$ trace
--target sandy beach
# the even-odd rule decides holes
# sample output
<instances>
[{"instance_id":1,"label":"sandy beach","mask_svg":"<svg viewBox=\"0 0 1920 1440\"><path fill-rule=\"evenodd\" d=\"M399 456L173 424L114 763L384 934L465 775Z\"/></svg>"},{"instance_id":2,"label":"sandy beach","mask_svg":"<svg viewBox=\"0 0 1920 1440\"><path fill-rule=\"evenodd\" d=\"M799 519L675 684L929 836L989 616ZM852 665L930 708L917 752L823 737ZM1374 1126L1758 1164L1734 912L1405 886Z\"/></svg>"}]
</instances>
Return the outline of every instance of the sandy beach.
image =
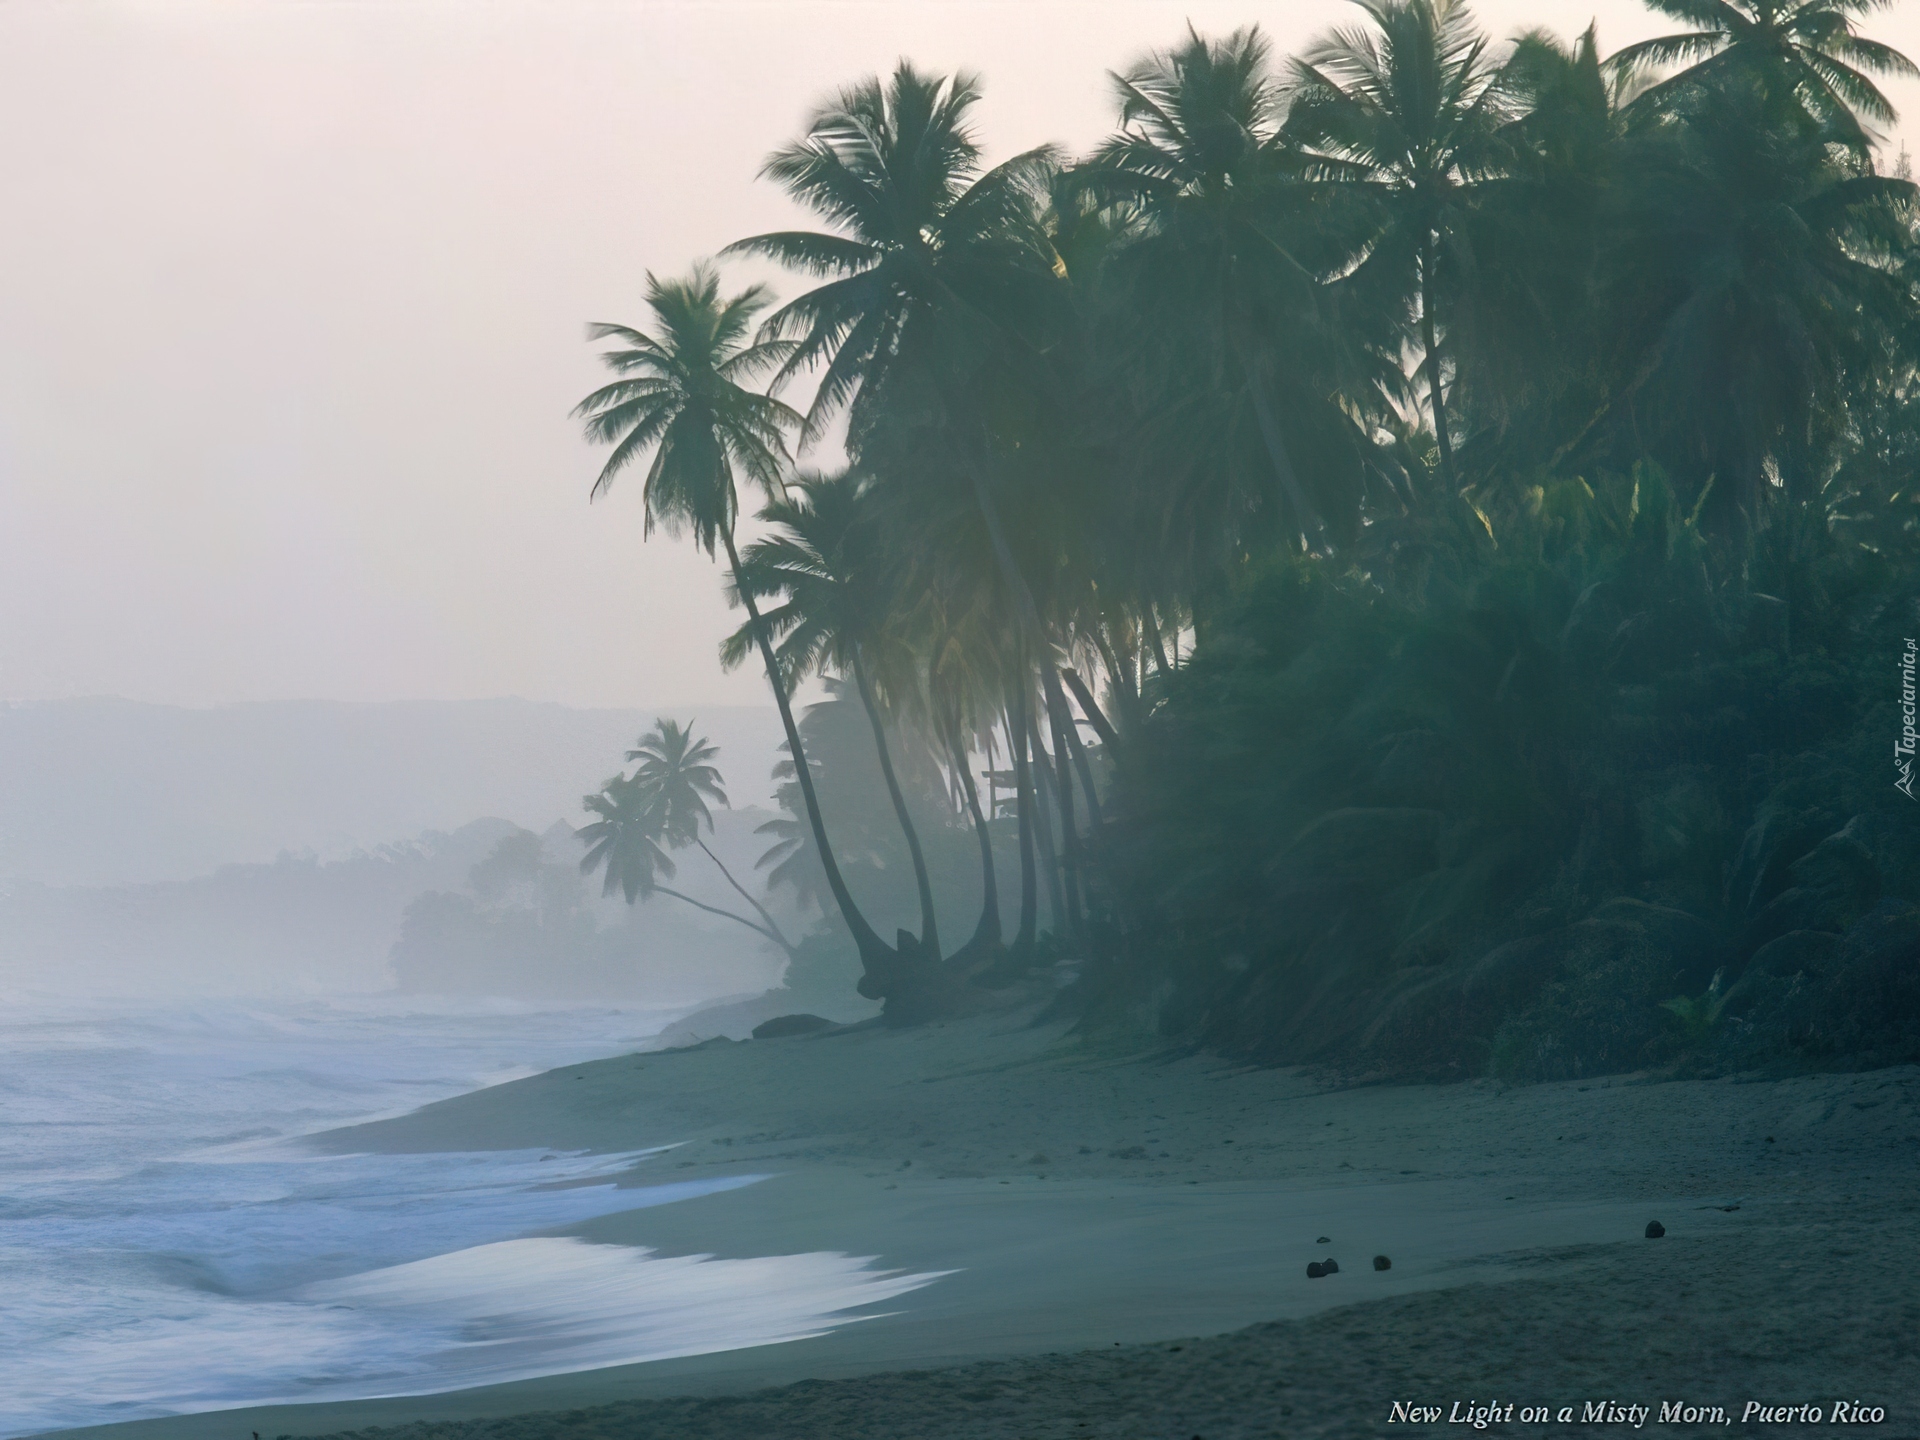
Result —
<instances>
[{"instance_id":1,"label":"sandy beach","mask_svg":"<svg viewBox=\"0 0 1920 1440\"><path fill-rule=\"evenodd\" d=\"M510 1149L625 1151L671 1144L622 1181L639 1187L712 1177L768 1177L721 1194L612 1215L565 1233L675 1255L757 1256L828 1250L942 1277L881 1307L885 1314L810 1339L427 1396L215 1412L102 1428L124 1440L336 1434L397 1425L407 1440L532 1440L536 1437L1008 1436L1220 1437L1387 1434L1394 1401L1451 1410L1455 1401L1550 1407L1557 1421L1493 1428L1558 1434L1632 1427L1580 1421L1589 1401L1650 1406L1661 1433L1725 1432L1720 1423L1658 1425L1662 1402L1726 1409L1858 1400L1887 1412L1874 1434L1920 1434L1920 1070L1677 1083L1618 1077L1554 1085L1340 1086L1294 1071L1247 1069L1205 1056L1169 1057L1147 1039L1083 1038L1025 1006L909 1032L876 1028L650 1052L560 1069L314 1139L332 1152ZM1339 1273L1309 1280L1306 1264L1331 1255Z\"/></svg>"}]
</instances>

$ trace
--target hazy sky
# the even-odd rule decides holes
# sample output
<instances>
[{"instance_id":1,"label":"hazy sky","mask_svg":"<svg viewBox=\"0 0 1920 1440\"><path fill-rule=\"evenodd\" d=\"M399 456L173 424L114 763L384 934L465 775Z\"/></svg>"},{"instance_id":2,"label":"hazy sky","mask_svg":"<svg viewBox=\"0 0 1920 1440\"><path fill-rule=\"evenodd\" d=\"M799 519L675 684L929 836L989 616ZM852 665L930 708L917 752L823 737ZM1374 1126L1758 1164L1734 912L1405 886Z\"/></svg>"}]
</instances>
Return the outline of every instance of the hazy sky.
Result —
<instances>
[{"instance_id":1,"label":"hazy sky","mask_svg":"<svg viewBox=\"0 0 1920 1440\"><path fill-rule=\"evenodd\" d=\"M980 127L996 154L1048 140L1087 147L1112 118L1104 72L1177 37L1186 18L1210 32L1257 20L1287 49L1355 11L1336 0L1277 5L955 0L700 0L172 0L148 4L0 1L0 700L105 693L187 705L309 696L351 700L519 695L585 705L760 700L765 682L750 671L722 677L713 654L729 619L714 566L681 543L640 540L637 482L590 508L586 492L598 462L566 412L599 378L583 322L640 319L643 271L672 271L740 236L787 223L793 212L755 170L823 92L907 54L927 67L977 69L988 87ZM1572 33L1597 14L1605 49L1670 28L1629 0L1525 5L1502 0L1478 8L1496 35L1537 23ZM1920 53L1918 11L1872 19L1869 32Z\"/></svg>"}]
</instances>

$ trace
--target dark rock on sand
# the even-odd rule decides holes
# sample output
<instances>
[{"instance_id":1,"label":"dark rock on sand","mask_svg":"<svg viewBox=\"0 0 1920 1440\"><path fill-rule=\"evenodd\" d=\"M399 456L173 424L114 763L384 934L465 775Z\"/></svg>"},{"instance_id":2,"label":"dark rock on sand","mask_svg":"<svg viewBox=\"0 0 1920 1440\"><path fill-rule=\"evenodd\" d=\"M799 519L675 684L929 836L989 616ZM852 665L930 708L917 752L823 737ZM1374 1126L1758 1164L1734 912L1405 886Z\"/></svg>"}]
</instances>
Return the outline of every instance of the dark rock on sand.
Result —
<instances>
[{"instance_id":1,"label":"dark rock on sand","mask_svg":"<svg viewBox=\"0 0 1920 1440\"><path fill-rule=\"evenodd\" d=\"M1339 1267L1336 1260L1329 1258L1323 1263L1323 1273L1328 1274L1333 1274L1339 1272Z\"/></svg>"},{"instance_id":2,"label":"dark rock on sand","mask_svg":"<svg viewBox=\"0 0 1920 1440\"><path fill-rule=\"evenodd\" d=\"M835 1023L817 1015L805 1013L781 1016L768 1020L755 1027L751 1033L753 1039L769 1039L809 1033L832 1027Z\"/></svg>"},{"instance_id":3,"label":"dark rock on sand","mask_svg":"<svg viewBox=\"0 0 1920 1440\"><path fill-rule=\"evenodd\" d=\"M1646 1238L1661 1238L1666 1234L1664 1226L1659 1221L1650 1221L1646 1228L1645 1234Z\"/></svg>"},{"instance_id":4,"label":"dark rock on sand","mask_svg":"<svg viewBox=\"0 0 1920 1440\"><path fill-rule=\"evenodd\" d=\"M1384 1255L1376 1255L1373 1259L1373 1268L1377 1271L1385 1271L1391 1268L1391 1262L1390 1258Z\"/></svg>"},{"instance_id":5,"label":"dark rock on sand","mask_svg":"<svg viewBox=\"0 0 1920 1440\"><path fill-rule=\"evenodd\" d=\"M1308 1278L1322 1278L1327 1272L1325 1266L1319 1262L1309 1262L1306 1271Z\"/></svg>"}]
</instances>

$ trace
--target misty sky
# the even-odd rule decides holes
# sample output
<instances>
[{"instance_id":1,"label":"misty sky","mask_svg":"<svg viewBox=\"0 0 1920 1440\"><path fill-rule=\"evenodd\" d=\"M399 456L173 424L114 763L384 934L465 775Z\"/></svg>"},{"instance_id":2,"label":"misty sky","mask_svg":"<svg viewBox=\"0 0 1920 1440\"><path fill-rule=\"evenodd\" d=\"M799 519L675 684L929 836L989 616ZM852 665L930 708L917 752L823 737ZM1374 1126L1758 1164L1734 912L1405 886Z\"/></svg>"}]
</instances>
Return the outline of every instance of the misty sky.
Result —
<instances>
[{"instance_id":1,"label":"misty sky","mask_svg":"<svg viewBox=\"0 0 1920 1440\"><path fill-rule=\"evenodd\" d=\"M818 0L676 3L665 0L174 0L143 4L0 1L0 700L107 694L192 705L297 697L368 700L519 695L580 705L761 701L765 682L750 670L722 677L713 654L729 619L714 566L682 543L640 540L637 480L590 508L586 494L597 463L567 411L598 379L584 321L640 319L643 271L675 271L731 240L795 218L755 170L824 91L908 55L929 68L975 68L987 82L980 128L996 155L1048 140L1086 148L1112 120L1104 72L1178 36L1185 18L1211 32L1258 20L1285 50L1356 11L1334 0L1230 4ZM1604 49L1671 28L1630 1L1527 5L1501 0L1477 8L1496 35L1542 22L1570 34L1598 15ZM1867 32L1920 54L1920 10L1871 17Z\"/></svg>"}]
</instances>

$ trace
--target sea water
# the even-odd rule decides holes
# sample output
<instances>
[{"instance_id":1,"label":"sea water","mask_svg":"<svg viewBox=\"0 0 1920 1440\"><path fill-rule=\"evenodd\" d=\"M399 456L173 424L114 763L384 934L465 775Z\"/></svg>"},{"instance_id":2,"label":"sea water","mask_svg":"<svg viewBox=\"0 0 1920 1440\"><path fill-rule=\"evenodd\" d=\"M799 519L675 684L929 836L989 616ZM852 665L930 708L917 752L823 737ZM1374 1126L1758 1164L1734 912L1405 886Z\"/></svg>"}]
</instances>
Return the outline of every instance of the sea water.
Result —
<instances>
[{"instance_id":1,"label":"sea water","mask_svg":"<svg viewBox=\"0 0 1920 1440\"><path fill-rule=\"evenodd\" d=\"M581 1369L801 1339L872 1314L871 1307L937 1278L879 1270L870 1258L833 1253L743 1257L672 1257L541 1233L610 1213L699 1197L763 1179L752 1175L689 1183L649 1179L662 1151L574 1155L545 1150L421 1155L312 1155L297 1137L554 1067L631 1051L675 1017L672 1012L532 1011L368 999L358 1001L171 1004L13 1002L0 1015L0 1436L240 1405L427 1393Z\"/></svg>"}]
</instances>

